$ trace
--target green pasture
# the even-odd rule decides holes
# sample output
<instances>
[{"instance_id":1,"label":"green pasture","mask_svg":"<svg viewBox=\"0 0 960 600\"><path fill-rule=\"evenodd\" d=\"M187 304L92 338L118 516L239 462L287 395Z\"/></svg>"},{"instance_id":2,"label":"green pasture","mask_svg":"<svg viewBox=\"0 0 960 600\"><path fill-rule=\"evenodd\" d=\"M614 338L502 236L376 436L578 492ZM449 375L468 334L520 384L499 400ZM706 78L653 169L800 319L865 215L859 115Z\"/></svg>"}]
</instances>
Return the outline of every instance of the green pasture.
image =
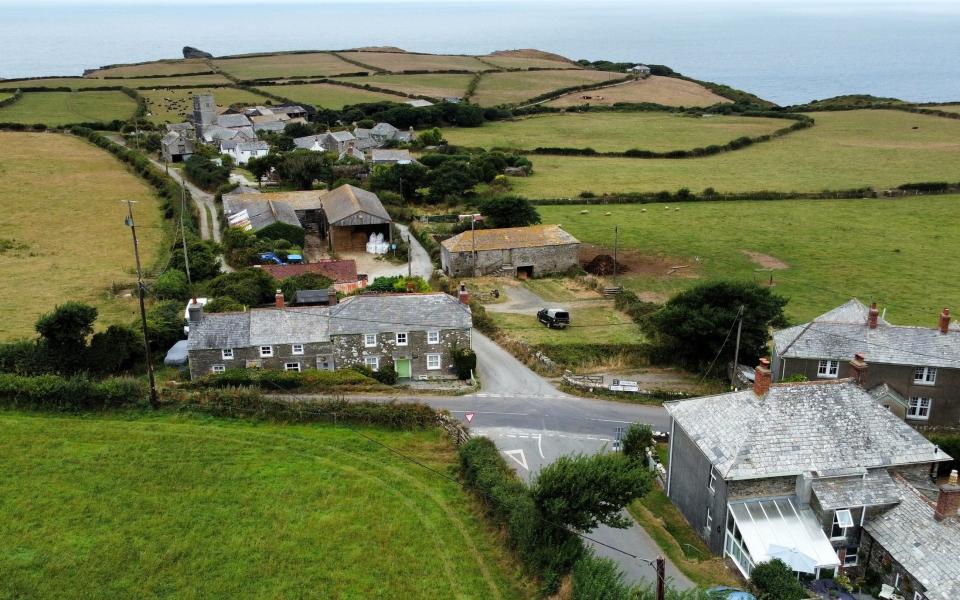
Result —
<instances>
[{"instance_id":1,"label":"green pasture","mask_svg":"<svg viewBox=\"0 0 960 600\"><path fill-rule=\"evenodd\" d=\"M89 91L85 92L27 92L16 102L6 107L0 108L0 122L35 124L40 123L50 126L59 126L84 122L108 122L114 120L125 120L132 117L136 109L136 102L121 91Z\"/></svg>"}]
</instances>

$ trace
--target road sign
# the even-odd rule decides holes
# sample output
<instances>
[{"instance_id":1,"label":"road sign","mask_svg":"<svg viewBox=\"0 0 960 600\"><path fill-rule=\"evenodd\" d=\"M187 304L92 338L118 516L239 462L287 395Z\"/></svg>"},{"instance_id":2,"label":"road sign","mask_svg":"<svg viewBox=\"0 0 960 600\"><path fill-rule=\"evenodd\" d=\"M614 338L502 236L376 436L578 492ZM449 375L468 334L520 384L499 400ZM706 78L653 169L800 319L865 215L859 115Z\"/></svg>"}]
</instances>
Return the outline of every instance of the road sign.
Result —
<instances>
[{"instance_id":1,"label":"road sign","mask_svg":"<svg viewBox=\"0 0 960 600\"><path fill-rule=\"evenodd\" d=\"M473 412L467 412L466 414L465 412L465 417L468 423L471 423L474 417L475 417L475 413Z\"/></svg>"},{"instance_id":2,"label":"road sign","mask_svg":"<svg viewBox=\"0 0 960 600\"><path fill-rule=\"evenodd\" d=\"M616 430L616 438L614 438L618 441L621 440L623 436L624 428L622 427L617 427Z\"/></svg>"}]
</instances>

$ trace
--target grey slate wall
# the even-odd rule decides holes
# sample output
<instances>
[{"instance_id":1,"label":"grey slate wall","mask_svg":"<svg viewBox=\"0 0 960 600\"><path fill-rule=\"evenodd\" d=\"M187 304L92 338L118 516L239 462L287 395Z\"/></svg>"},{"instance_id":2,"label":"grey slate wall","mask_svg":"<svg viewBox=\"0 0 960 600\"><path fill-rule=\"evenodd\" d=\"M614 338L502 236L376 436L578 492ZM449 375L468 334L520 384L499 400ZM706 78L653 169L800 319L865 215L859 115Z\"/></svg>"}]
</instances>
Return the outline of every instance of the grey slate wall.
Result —
<instances>
[{"instance_id":1,"label":"grey slate wall","mask_svg":"<svg viewBox=\"0 0 960 600\"><path fill-rule=\"evenodd\" d=\"M507 255L501 250L477 251L477 264L482 273L487 273L491 269L496 270L502 264L510 264L514 268L508 274L516 274L516 268L532 266L534 276L565 272L578 264L578 243L561 245L511 249ZM471 252L451 252L443 246L441 252L442 269L452 277L473 275L473 263Z\"/></svg>"},{"instance_id":2,"label":"grey slate wall","mask_svg":"<svg viewBox=\"0 0 960 600\"><path fill-rule=\"evenodd\" d=\"M714 492L709 491L709 480L712 464L679 425L673 427L671 453L669 461L669 498L685 517L695 531L705 542L712 552L719 554L723 553L724 530L726 519L727 483L719 475L714 484ZM709 532L705 531L708 506L712 517L712 525Z\"/></svg>"}]
</instances>

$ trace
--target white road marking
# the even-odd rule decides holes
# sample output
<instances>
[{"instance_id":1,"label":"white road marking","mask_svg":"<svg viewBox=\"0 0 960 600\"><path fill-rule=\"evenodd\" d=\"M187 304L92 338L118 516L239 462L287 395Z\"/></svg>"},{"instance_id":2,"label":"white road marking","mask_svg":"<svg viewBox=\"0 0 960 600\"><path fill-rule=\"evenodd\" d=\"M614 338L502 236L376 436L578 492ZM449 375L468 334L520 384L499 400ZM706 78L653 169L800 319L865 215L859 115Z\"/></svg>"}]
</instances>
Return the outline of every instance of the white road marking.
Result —
<instances>
[{"instance_id":1,"label":"white road marking","mask_svg":"<svg viewBox=\"0 0 960 600\"><path fill-rule=\"evenodd\" d=\"M529 471L529 469L524 453L522 449L518 449L516 450L504 451L502 452L519 464L525 470Z\"/></svg>"},{"instance_id":2,"label":"white road marking","mask_svg":"<svg viewBox=\"0 0 960 600\"><path fill-rule=\"evenodd\" d=\"M614 423L631 424L634 422L632 421L615 420L605 419L599 419L591 418L587 420L593 421Z\"/></svg>"},{"instance_id":3,"label":"white road marking","mask_svg":"<svg viewBox=\"0 0 960 600\"><path fill-rule=\"evenodd\" d=\"M492 415L498 415L521 416L529 416L528 413L502 412L484 411L477 411L455 410L451 410L448 412L455 413L473 413L479 415L485 414Z\"/></svg>"},{"instance_id":4,"label":"white road marking","mask_svg":"<svg viewBox=\"0 0 960 600\"><path fill-rule=\"evenodd\" d=\"M545 459L545 456L542 450L542 435L538 433L537 437L538 447L538 451L540 455L541 459Z\"/></svg>"}]
</instances>

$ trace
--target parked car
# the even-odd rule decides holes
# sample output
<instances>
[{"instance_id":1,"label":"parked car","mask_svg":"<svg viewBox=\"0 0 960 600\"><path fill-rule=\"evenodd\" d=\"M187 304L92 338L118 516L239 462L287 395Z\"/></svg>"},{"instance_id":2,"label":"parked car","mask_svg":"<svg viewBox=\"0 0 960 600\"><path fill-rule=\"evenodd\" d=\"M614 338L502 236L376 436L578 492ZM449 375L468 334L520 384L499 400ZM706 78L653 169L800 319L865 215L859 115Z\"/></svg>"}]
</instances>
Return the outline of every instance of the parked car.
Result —
<instances>
[{"instance_id":1,"label":"parked car","mask_svg":"<svg viewBox=\"0 0 960 600\"><path fill-rule=\"evenodd\" d=\"M570 318L569 314L566 310L558 308L543 308L536 314L539 321L550 328L566 328L570 323Z\"/></svg>"},{"instance_id":2,"label":"parked car","mask_svg":"<svg viewBox=\"0 0 960 600\"><path fill-rule=\"evenodd\" d=\"M267 263L281 265L286 264L280 257L273 252L264 252L259 254L259 260L263 263Z\"/></svg>"},{"instance_id":3,"label":"parked car","mask_svg":"<svg viewBox=\"0 0 960 600\"><path fill-rule=\"evenodd\" d=\"M304 262L302 255L298 254L288 254L286 258L287 264L303 264Z\"/></svg>"}]
</instances>

